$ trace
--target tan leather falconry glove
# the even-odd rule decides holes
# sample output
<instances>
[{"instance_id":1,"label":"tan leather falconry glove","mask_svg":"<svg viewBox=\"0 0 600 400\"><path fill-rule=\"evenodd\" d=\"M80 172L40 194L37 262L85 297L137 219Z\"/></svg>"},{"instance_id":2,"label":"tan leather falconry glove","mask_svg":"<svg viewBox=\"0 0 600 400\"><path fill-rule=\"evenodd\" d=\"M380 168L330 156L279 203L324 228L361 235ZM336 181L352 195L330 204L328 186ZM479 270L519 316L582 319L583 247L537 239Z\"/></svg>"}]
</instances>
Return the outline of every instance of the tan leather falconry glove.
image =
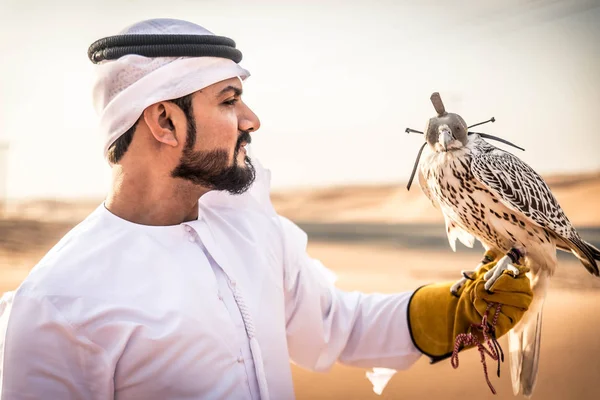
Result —
<instances>
[{"instance_id":1,"label":"tan leather falconry glove","mask_svg":"<svg viewBox=\"0 0 600 400\"><path fill-rule=\"evenodd\" d=\"M526 273L530 270L522 266L514 265L520 272L515 278L509 271L505 271L488 292L484 287L485 282L484 277L485 273L495 266L497 262L493 261L482 265L466 284L455 296L450 290L455 281L426 285L416 290L408 305L408 322L414 344L424 354L431 358L432 364L450 357L454 354L453 363L458 351L476 346L478 341L483 344L486 338L499 347L495 339L500 338L516 325L528 309L534 296ZM488 261L497 258L489 251L483 259Z\"/></svg>"}]
</instances>

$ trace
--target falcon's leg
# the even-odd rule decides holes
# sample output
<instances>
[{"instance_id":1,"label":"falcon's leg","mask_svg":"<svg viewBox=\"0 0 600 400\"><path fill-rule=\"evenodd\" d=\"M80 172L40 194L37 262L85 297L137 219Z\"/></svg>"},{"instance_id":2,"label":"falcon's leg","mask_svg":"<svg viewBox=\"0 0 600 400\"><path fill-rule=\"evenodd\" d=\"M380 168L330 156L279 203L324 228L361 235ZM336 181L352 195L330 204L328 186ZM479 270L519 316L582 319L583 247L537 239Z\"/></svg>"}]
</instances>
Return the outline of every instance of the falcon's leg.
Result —
<instances>
[{"instance_id":1,"label":"falcon's leg","mask_svg":"<svg viewBox=\"0 0 600 400\"><path fill-rule=\"evenodd\" d=\"M519 249L513 248L503 257L497 262L496 266L489 270L484 276L484 278L486 281L485 286L484 284L485 289L489 291L496 281L502 274L506 269L515 277L519 275L519 271L518 268L514 267L513 264L518 263L521 258L524 257L524 251Z\"/></svg>"},{"instance_id":2,"label":"falcon's leg","mask_svg":"<svg viewBox=\"0 0 600 400\"><path fill-rule=\"evenodd\" d=\"M464 276L454 284L451 288L451 293L456 296L458 296L458 292L462 289L468 280L473 280L474 275L477 273L482 266L494 261L493 254L487 251L483 258L474 270L462 270L461 273Z\"/></svg>"}]
</instances>

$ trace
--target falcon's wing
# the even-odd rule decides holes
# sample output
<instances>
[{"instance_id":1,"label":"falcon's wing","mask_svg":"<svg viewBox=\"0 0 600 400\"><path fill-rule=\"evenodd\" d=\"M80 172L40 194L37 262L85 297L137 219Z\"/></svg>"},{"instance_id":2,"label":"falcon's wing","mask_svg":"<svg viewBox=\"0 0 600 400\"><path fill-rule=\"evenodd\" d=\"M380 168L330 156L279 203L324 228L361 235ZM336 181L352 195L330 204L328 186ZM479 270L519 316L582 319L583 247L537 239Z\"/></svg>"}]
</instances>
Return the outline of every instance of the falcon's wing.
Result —
<instances>
[{"instance_id":1,"label":"falcon's wing","mask_svg":"<svg viewBox=\"0 0 600 400\"><path fill-rule=\"evenodd\" d=\"M531 167L517 157L482 141L482 145L478 152L474 152L471 167L473 175L510 209L527 217L529 221L541 227L549 230L566 239L571 238L574 230L570 222L546 183Z\"/></svg>"}]
</instances>

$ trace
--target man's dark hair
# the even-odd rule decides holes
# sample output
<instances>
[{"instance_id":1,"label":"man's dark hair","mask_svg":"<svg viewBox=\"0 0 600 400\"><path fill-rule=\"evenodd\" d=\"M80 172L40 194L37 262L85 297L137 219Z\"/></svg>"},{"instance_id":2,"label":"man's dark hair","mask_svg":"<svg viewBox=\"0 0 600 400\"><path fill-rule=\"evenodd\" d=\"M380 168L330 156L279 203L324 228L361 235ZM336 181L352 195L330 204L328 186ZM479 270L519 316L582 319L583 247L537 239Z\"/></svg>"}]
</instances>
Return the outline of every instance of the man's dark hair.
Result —
<instances>
[{"instance_id":1,"label":"man's dark hair","mask_svg":"<svg viewBox=\"0 0 600 400\"><path fill-rule=\"evenodd\" d=\"M123 157L132 141L139 119L138 119L131 128L130 128L122 135L109 147L107 156L110 163L117 164ZM178 106L184 113L189 122L193 118L192 111L192 93L176 99L168 100Z\"/></svg>"}]
</instances>

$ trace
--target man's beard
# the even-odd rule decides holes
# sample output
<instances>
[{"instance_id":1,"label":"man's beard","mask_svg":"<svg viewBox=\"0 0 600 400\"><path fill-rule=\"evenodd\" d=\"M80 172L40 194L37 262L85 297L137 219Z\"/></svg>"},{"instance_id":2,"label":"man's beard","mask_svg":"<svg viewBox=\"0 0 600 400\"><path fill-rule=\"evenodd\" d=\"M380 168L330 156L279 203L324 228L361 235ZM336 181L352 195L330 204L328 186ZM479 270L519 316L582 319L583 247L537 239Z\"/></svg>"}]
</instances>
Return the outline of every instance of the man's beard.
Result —
<instances>
[{"instance_id":1,"label":"man's beard","mask_svg":"<svg viewBox=\"0 0 600 400\"><path fill-rule=\"evenodd\" d=\"M193 150L195 144L196 132L194 120L188 120L188 127L186 144L179 164L171 173L172 177L186 179L196 184L212 190L226 191L232 194L242 194L251 186L255 179L255 169L249 157L244 158L245 167L238 164L237 159L243 142L251 143L251 135L246 131L241 131L237 141L233 158L233 165L229 166L229 159L227 150L197 151Z\"/></svg>"}]
</instances>

